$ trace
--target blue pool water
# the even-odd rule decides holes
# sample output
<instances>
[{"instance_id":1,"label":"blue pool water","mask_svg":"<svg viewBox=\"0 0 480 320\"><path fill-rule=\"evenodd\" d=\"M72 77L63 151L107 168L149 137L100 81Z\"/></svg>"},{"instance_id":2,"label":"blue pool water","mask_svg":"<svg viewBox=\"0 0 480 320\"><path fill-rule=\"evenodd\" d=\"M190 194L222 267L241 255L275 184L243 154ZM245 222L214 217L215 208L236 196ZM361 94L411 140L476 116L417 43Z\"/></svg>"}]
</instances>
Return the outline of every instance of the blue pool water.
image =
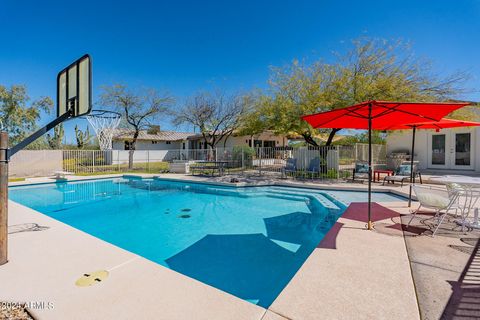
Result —
<instances>
[{"instance_id":1,"label":"blue pool water","mask_svg":"<svg viewBox=\"0 0 480 320\"><path fill-rule=\"evenodd\" d=\"M326 191L281 187L255 187L239 188L215 186L203 184L174 182L156 179L132 179L118 178L16 187L10 187L10 199L39 211L49 216L176 271L264 307L268 307L290 280L345 209L345 205L353 201L367 201L365 192ZM373 196L374 201L395 201L399 199L391 194L378 193Z\"/></svg>"}]
</instances>

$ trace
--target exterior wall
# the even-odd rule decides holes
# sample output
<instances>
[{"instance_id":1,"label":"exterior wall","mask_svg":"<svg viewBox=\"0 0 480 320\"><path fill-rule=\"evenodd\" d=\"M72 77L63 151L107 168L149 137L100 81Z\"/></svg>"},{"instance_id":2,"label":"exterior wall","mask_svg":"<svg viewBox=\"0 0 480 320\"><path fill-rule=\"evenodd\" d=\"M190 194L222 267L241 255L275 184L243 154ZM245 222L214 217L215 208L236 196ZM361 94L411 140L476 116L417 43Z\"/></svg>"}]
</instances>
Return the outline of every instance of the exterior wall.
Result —
<instances>
[{"instance_id":1,"label":"exterior wall","mask_svg":"<svg viewBox=\"0 0 480 320\"><path fill-rule=\"evenodd\" d=\"M177 150L135 150L133 157L133 163L139 163L156 162L177 160L182 158L182 152ZM124 164L128 163L129 157L129 151L124 150L112 151L112 164Z\"/></svg>"},{"instance_id":2,"label":"exterior wall","mask_svg":"<svg viewBox=\"0 0 480 320\"><path fill-rule=\"evenodd\" d=\"M136 146L136 150L175 150L182 149L183 145L183 141L173 141L169 144L164 141L158 141L155 145L152 141L142 140L138 140ZM250 140L252 140L252 136L230 136L224 145L225 139L220 140L217 145L218 149L223 147L230 148L236 146L249 146ZM253 140L275 141L275 147L288 146L288 139L284 136L277 136L269 132L265 132L261 134L253 136ZM114 140L112 143L112 150L124 150L125 140ZM203 142L203 138L199 138L189 141L188 149L192 149L192 145L196 144L198 149L199 142Z\"/></svg>"},{"instance_id":3,"label":"exterior wall","mask_svg":"<svg viewBox=\"0 0 480 320\"><path fill-rule=\"evenodd\" d=\"M21 177L44 176L51 176L56 171L63 171L63 150L21 150L12 157L9 167L9 175L12 177Z\"/></svg>"},{"instance_id":4,"label":"exterior wall","mask_svg":"<svg viewBox=\"0 0 480 320\"><path fill-rule=\"evenodd\" d=\"M226 141L224 145L225 139L220 140L217 145L218 148L224 148L222 147L230 148L236 146L249 146L250 140L252 140L252 136L230 136ZM276 141L275 146L279 147L288 146L288 139L283 136L277 136L268 132L266 132L261 134L253 136L253 140ZM195 140L198 141L203 141L202 137Z\"/></svg>"},{"instance_id":5,"label":"exterior wall","mask_svg":"<svg viewBox=\"0 0 480 320\"><path fill-rule=\"evenodd\" d=\"M433 130L424 130L420 129L416 131L416 135L414 155L415 160L419 160L419 169L427 169L432 167L429 164L429 152L431 148L429 136L436 132ZM393 131L389 133L386 140L387 150L387 155L393 152L403 152L407 151L410 155L412 140L412 130L404 130L400 131ZM447 135L447 137L457 131L468 131L472 132L472 144L473 158L472 156L473 164L473 171L480 172L480 128L453 128L451 129L444 129L439 132ZM455 170L454 167L448 170Z\"/></svg>"},{"instance_id":6,"label":"exterior wall","mask_svg":"<svg viewBox=\"0 0 480 320\"><path fill-rule=\"evenodd\" d=\"M476 172L480 172L480 127L479 129L478 127L474 129L475 133L474 135L475 143L475 152L473 158L474 163L475 167L474 169Z\"/></svg>"},{"instance_id":7,"label":"exterior wall","mask_svg":"<svg viewBox=\"0 0 480 320\"><path fill-rule=\"evenodd\" d=\"M181 149L182 147L182 142L180 141L173 141L169 144L166 143L166 141L159 141L155 144L150 141L143 140L139 140L136 144L136 150L172 150ZM125 140L114 140L112 143L112 149L115 150L124 150L125 148L124 149Z\"/></svg>"},{"instance_id":8,"label":"exterior wall","mask_svg":"<svg viewBox=\"0 0 480 320\"><path fill-rule=\"evenodd\" d=\"M412 135L412 130L404 130L400 131L393 131L389 133L386 140L387 156L393 152L406 152L411 153ZM419 169L426 169L428 166L428 130L417 130L416 135L414 155L414 160L419 161Z\"/></svg>"}]
</instances>

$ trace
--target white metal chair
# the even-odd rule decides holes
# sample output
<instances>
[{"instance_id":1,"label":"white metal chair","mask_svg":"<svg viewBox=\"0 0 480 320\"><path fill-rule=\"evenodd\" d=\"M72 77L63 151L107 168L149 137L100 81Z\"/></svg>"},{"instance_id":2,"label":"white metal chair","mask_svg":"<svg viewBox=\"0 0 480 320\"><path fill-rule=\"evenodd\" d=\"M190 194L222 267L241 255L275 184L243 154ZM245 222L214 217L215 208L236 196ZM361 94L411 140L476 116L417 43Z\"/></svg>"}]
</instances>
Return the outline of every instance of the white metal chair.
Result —
<instances>
[{"instance_id":1,"label":"white metal chair","mask_svg":"<svg viewBox=\"0 0 480 320\"><path fill-rule=\"evenodd\" d=\"M429 209L435 210L435 217L437 220L437 225L434 230L432 236L433 237L442 223L449 210L453 209L457 210L462 208L458 201L460 196L464 190L461 186L457 186L453 187L448 190L438 188L413 185L412 187L420 204L416 211L414 211L410 220L407 225L408 228L413 219L422 207ZM462 216L463 218L463 211Z\"/></svg>"},{"instance_id":2,"label":"white metal chair","mask_svg":"<svg viewBox=\"0 0 480 320\"><path fill-rule=\"evenodd\" d=\"M468 216L469 216L470 210L474 208L477 202L480 197L480 190L471 187L466 185L461 185L457 183L451 183L447 185L447 189L450 194L458 196L456 200L452 205L452 209L455 208L456 212L455 217L457 217L458 209L461 213L462 223L462 232L464 231Z\"/></svg>"}]
</instances>

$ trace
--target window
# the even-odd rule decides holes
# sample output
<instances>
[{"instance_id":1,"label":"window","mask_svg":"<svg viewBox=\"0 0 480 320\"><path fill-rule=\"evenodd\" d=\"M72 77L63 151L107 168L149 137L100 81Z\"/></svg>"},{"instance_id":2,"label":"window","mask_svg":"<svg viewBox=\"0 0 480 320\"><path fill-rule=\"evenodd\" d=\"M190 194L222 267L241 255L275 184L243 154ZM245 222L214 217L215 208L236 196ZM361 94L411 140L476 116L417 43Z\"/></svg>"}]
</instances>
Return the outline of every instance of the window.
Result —
<instances>
[{"instance_id":1,"label":"window","mask_svg":"<svg viewBox=\"0 0 480 320\"><path fill-rule=\"evenodd\" d=\"M432 135L432 165L445 165L446 157L446 138L445 134L441 134L439 135Z\"/></svg>"},{"instance_id":2,"label":"window","mask_svg":"<svg viewBox=\"0 0 480 320\"><path fill-rule=\"evenodd\" d=\"M157 144L159 142L157 141L152 141L152 144Z\"/></svg>"},{"instance_id":3,"label":"window","mask_svg":"<svg viewBox=\"0 0 480 320\"><path fill-rule=\"evenodd\" d=\"M132 146L132 142L129 141L125 141L124 146L124 150L130 150Z\"/></svg>"},{"instance_id":4,"label":"window","mask_svg":"<svg viewBox=\"0 0 480 320\"><path fill-rule=\"evenodd\" d=\"M267 148L274 148L275 146L276 141L264 140L263 142L263 146Z\"/></svg>"},{"instance_id":5,"label":"window","mask_svg":"<svg viewBox=\"0 0 480 320\"><path fill-rule=\"evenodd\" d=\"M171 144L171 141L166 141L166 143L167 145Z\"/></svg>"},{"instance_id":6,"label":"window","mask_svg":"<svg viewBox=\"0 0 480 320\"><path fill-rule=\"evenodd\" d=\"M182 144L182 149L185 149L186 147L186 145L184 141Z\"/></svg>"}]
</instances>

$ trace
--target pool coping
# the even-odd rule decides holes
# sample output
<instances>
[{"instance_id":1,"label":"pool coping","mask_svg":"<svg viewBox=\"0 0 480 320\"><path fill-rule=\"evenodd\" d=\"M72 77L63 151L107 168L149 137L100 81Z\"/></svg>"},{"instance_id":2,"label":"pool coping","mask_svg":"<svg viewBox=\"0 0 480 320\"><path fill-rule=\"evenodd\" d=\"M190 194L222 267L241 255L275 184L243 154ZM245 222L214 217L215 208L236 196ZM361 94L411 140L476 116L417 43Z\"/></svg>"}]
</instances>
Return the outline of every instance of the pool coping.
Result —
<instances>
[{"instance_id":1,"label":"pool coping","mask_svg":"<svg viewBox=\"0 0 480 320\"><path fill-rule=\"evenodd\" d=\"M318 182L310 182L307 180L297 181L299 180L286 180L282 182L277 181L258 184L253 184L246 182L242 182L234 183L218 181L199 180L197 176L185 175L165 176L167 175L149 174L111 174L113 175L97 176L77 176L69 177L65 180L59 181L52 181L53 179L42 181L24 181L10 182L9 187L34 185L51 184L67 182L98 180L105 180L124 177L125 178L137 178L142 179L149 178L167 181L173 181L188 182L211 185L216 185L241 188L242 187L279 186L297 187L299 188L312 189L343 190L364 192L366 185L360 184L342 184L341 186L337 184L318 184ZM372 192L392 193L403 198L408 198L409 195L407 191L401 188L396 187L375 185L372 185ZM415 200L416 198L414 194L412 194L412 199Z\"/></svg>"},{"instance_id":2,"label":"pool coping","mask_svg":"<svg viewBox=\"0 0 480 320\"><path fill-rule=\"evenodd\" d=\"M363 317L357 313L366 308L352 303L348 309L337 301L341 296L349 301L365 300L369 302L363 318L385 317L386 305L389 313L405 319L420 318L403 235L390 236L377 232L363 231L363 223L341 218L336 222L344 226L336 237L336 249L318 247L307 259L290 282L267 310L143 258L10 200L11 214L15 215L16 222L37 220L52 227L48 231L24 233L21 237L30 239L19 241L17 235L10 240L12 251L9 263L0 267L0 282L13 291L11 295L0 294L0 300L21 299L25 294L18 285L19 280L18 269L20 260L27 264L33 257L43 258L35 252L27 252L23 248L32 241L41 243L50 241L49 253L60 250L69 256L68 252L75 251L79 266L72 265L72 261L55 261L63 267L60 276L38 267L30 266L28 274L37 275L43 272L58 281L57 285L68 292L67 296L74 296L82 300L73 305L54 292L45 293L45 288L48 284L32 277L27 284L37 283L37 287L28 290L31 300L36 296L54 297L68 304L68 308L57 307L57 313L50 310L31 310L35 317L42 318L79 318L84 302L95 303L84 293L89 290L99 295L102 302L124 301L122 317L133 316L134 312L137 318L143 317L127 303L129 298L137 301L144 315L153 315L160 319L185 318L185 302L189 302L188 312L200 319L283 319L281 315L291 319L317 319L327 311L330 318ZM384 275L386 281L393 281L394 285L384 288L359 277L366 266L359 266L345 271L340 263L337 271L327 268L332 261L340 262L356 255L352 248L368 243L397 263L392 270L397 271L392 279L388 273ZM73 285L75 275L92 271L93 265L103 266L109 263L121 265L129 262L112 273L112 279L95 287L79 289ZM113 277L116 272L120 273L128 268L140 270L151 277L143 280L140 295L131 293L131 279ZM172 301L167 305L153 305L145 302L151 301L152 292L166 300L165 294L154 289L153 282L164 288L166 281L170 285L175 297L179 297L179 303ZM362 191L361 188L333 185L313 185L302 183L281 182L261 185L270 185L319 189ZM332 297L331 292L336 289L333 279L338 279L340 284L346 281L360 285L363 290L348 290L338 293L339 297ZM109 308L97 303L96 312L91 314L95 317L109 315L118 311L118 305ZM387 305L382 290L393 291L392 297L403 297L400 304L394 299ZM206 184L235 187L258 186L249 184L237 185L230 183L202 181ZM192 180L185 177L178 179L159 176L163 180L199 183L199 179ZM120 299L112 288L128 288L126 296ZM388 263L377 255L362 263ZM378 299L366 299L363 291L370 288L370 295ZM89 243L97 254L84 249L84 243ZM97 177L82 178L68 181L97 180ZM153 178L157 175L133 175L139 178ZM390 192L385 186L374 191ZM76 238L73 245L63 238ZM102 179L116 178L124 175L111 175ZM186 290L175 294L177 287L181 287ZM405 192L395 190L397 195L405 196ZM83 261L82 255L90 257L91 261ZM208 300L213 297L216 302L212 306ZM377 272L382 273L375 265L370 266ZM331 286L329 293L321 288ZM391 246L395 252L388 251L387 245ZM23 182L14 185L34 185ZM325 238L332 234L331 229ZM405 313L406 304L410 307ZM392 202L392 206L400 205ZM62 256L57 254L56 260ZM73 270L68 272L63 269Z\"/></svg>"}]
</instances>

